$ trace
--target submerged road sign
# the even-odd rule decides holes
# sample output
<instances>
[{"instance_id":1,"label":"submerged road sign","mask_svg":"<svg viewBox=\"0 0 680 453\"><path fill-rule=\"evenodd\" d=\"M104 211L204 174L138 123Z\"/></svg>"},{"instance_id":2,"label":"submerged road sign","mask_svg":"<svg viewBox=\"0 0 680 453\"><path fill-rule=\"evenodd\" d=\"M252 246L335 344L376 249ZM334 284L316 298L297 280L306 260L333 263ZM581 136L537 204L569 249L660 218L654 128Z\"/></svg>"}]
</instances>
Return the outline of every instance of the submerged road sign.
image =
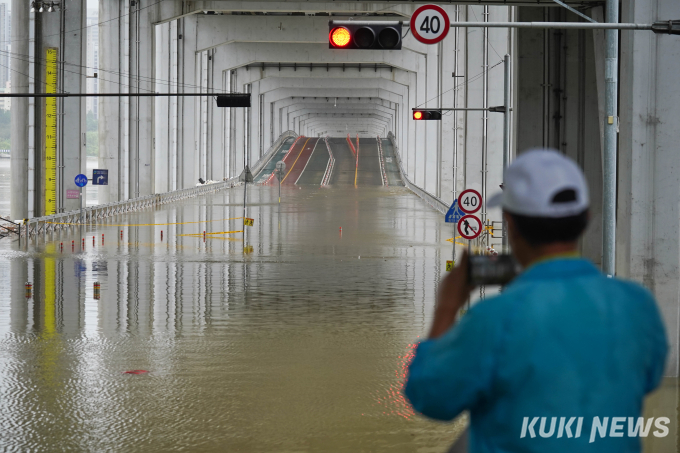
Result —
<instances>
[{"instance_id":1,"label":"submerged road sign","mask_svg":"<svg viewBox=\"0 0 680 453\"><path fill-rule=\"evenodd\" d=\"M465 213L461 211L457 204L457 198L451 206L447 213L446 212L445 221L448 223L458 223L463 216L465 216Z\"/></svg>"},{"instance_id":2,"label":"submerged road sign","mask_svg":"<svg viewBox=\"0 0 680 453\"><path fill-rule=\"evenodd\" d=\"M477 217L473 215L465 215L458 223L458 231L461 236L466 239L471 240L477 238L481 234L482 230L482 224L481 220Z\"/></svg>"}]
</instances>

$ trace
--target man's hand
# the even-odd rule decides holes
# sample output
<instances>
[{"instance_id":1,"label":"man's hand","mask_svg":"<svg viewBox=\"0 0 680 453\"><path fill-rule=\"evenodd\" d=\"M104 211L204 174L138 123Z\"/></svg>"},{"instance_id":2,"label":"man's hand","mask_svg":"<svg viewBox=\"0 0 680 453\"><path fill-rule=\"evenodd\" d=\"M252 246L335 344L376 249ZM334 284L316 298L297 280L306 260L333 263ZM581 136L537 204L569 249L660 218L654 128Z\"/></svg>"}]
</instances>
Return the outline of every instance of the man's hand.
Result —
<instances>
[{"instance_id":1,"label":"man's hand","mask_svg":"<svg viewBox=\"0 0 680 453\"><path fill-rule=\"evenodd\" d=\"M474 287L468 284L468 271L469 261L467 252L465 250L458 266L453 269L440 283L434 318L429 337L431 339L437 338L442 335L453 325L458 311L464 305Z\"/></svg>"}]
</instances>

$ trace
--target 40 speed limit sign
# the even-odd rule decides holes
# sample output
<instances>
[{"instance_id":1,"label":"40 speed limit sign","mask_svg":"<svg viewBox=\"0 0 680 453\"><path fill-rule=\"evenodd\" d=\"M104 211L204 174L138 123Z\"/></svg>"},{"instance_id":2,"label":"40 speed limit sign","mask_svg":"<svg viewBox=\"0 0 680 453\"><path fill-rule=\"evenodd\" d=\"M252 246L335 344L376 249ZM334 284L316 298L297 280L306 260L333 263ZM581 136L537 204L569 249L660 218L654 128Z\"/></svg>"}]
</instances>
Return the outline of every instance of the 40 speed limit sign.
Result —
<instances>
[{"instance_id":1,"label":"40 speed limit sign","mask_svg":"<svg viewBox=\"0 0 680 453\"><path fill-rule=\"evenodd\" d=\"M480 210L482 205L482 198L480 194L476 190L472 189L467 189L461 193L458 199L458 206L464 213L469 214L473 214Z\"/></svg>"},{"instance_id":2,"label":"40 speed limit sign","mask_svg":"<svg viewBox=\"0 0 680 453\"><path fill-rule=\"evenodd\" d=\"M410 24L410 28L413 35L417 40L425 44L435 44L443 40L449 31L450 23L448 15L440 6L434 5L425 5L418 8L411 17Z\"/></svg>"}]
</instances>

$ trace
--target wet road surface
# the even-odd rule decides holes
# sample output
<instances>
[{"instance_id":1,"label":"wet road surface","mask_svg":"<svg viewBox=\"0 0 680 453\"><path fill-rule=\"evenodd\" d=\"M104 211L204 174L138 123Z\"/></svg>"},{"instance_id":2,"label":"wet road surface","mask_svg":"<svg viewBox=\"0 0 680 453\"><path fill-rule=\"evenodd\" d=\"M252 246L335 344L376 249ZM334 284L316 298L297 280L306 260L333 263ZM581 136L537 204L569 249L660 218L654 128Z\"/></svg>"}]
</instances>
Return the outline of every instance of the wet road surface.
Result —
<instances>
[{"instance_id":1,"label":"wet road surface","mask_svg":"<svg viewBox=\"0 0 680 453\"><path fill-rule=\"evenodd\" d=\"M444 451L461 426L434 423L414 415L401 395L401 385L412 346L426 332L436 287L451 248L445 241L451 233L441 216L402 187L283 187L281 206L277 204L278 187L250 185L248 215L256 221L246 232L254 253L243 256L241 234L201 234L242 230L242 187L152 210L113 218L105 225L51 235L19 248L17 242L0 241L0 413L1 447L7 451L167 451L171 450L257 452L389 452ZM33 282L32 298L25 298L24 282ZM93 283L101 282L101 299L94 300ZM124 374L137 369L148 373Z\"/></svg>"},{"instance_id":2,"label":"wet road surface","mask_svg":"<svg viewBox=\"0 0 680 453\"><path fill-rule=\"evenodd\" d=\"M151 210L110 218L104 224L42 236L22 246L5 238L0 243L0 448L4 451L90 451L161 452L179 450L210 452L444 452L462 428L463 419L451 424L434 423L414 414L400 393L413 345L427 333L438 281L451 254L452 226L444 223L443 217L401 186L357 187L340 184L331 187L291 186L282 188L282 204L277 204L278 186L249 185L247 216L256 220L247 230L246 242L253 246L253 254L244 255L240 232L243 192L241 187ZM671 417L671 437L645 439L646 453L672 452L677 432L677 379L667 379L662 390L647 400L647 416ZM383 140L388 180L395 178L389 143ZM94 299L94 282L101 282L101 299ZM31 296L26 298L25 282L32 283ZM335 154L344 152L337 142L331 145Z\"/></svg>"}]
</instances>

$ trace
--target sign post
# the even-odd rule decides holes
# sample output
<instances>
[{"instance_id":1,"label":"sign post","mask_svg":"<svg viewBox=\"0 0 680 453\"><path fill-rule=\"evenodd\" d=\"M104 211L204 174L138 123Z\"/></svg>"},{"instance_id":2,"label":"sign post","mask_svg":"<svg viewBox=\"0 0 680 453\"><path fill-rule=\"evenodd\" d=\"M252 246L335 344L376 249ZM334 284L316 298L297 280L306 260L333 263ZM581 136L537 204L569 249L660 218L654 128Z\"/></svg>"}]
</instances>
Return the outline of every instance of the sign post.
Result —
<instances>
[{"instance_id":1,"label":"sign post","mask_svg":"<svg viewBox=\"0 0 680 453\"><path fill-rule=\"evenodd\" d=\"M276 167L275 174L279 183L279 196L278 200L280 205L281 197L281 182L285 173L286 165L284 161L280 161L276 163Z\"/></svg>"},{"instance_id":2,"label":"sign post","mask_svg":"<svg viewBox=\"0 0 680 453\"><path fill-rule=\"evenodd\" d=\"M88 179L86 175L82 174L78 174L75 178L75 183L80 189L80 209L81 225L84 224L83 213L83 187L87 186Z\"/></svg>"}]
</instances>

